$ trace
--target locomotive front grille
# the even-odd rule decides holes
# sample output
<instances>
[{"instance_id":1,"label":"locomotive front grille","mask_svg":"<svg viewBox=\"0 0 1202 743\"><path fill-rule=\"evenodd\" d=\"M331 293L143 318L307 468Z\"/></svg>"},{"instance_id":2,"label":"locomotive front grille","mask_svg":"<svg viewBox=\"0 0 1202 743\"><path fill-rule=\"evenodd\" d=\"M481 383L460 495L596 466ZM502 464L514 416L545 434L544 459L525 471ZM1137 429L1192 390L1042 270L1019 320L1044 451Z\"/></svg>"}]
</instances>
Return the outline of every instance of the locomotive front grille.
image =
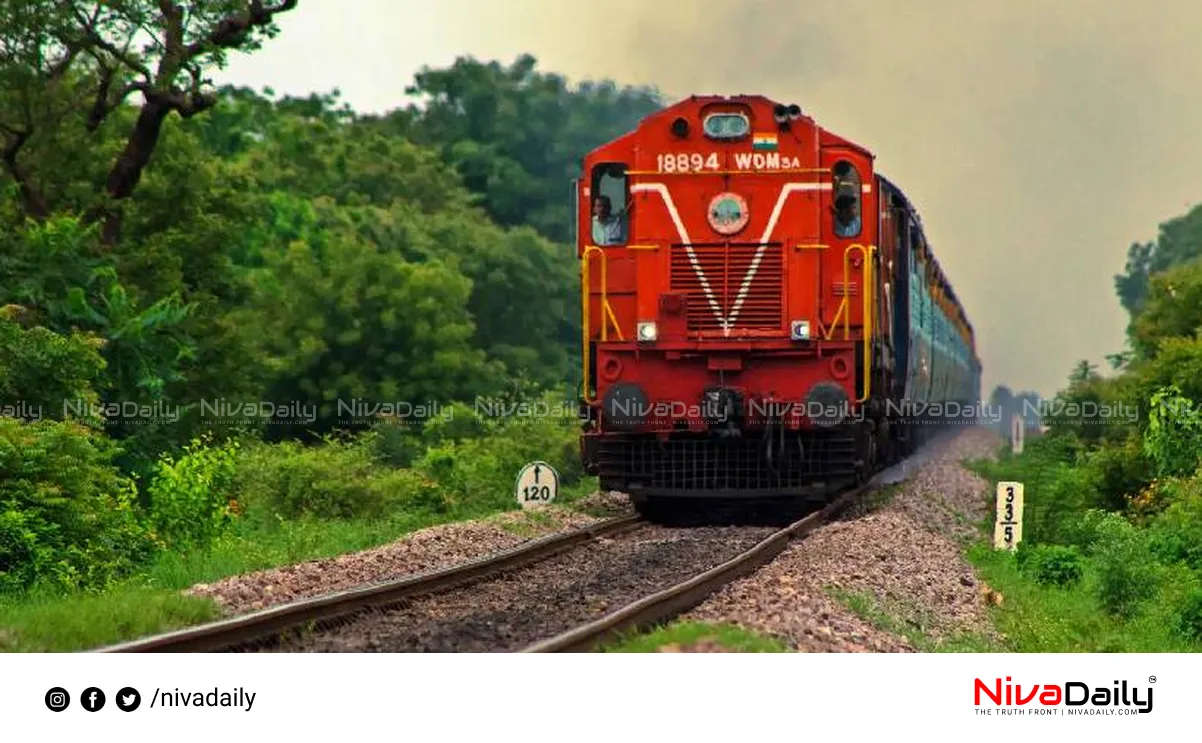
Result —
<instances>
[{"instance_id":1,"label":"locomotive front grille","mask_svg":"<svg viewBox=\"0 0 1202 743\"><path fill-rule=\"evenodd\" d=\"M655 494L706 495L747 493L778 494L796 493L823 483L841 482L854 477L857 454L854 436L837 432L787 432L779 449L769 459L759 435L720 442L705 435L684 435L661 441L652 436L604 436L597 444L599 471L603 487L618 490L637 489Z\"/></svg>"},{"instance_id":2,"label":"locomotive front grille","mask_svg":"<svg viewBox=\"0 0 1202 743\"><path fill-rule=\"evenodd\" d=\"M735 329L760 330L778 330L782 328L783 259L780 243L765 244L734 243L730 244L696 244L689 246L677 245L672 248L670 281L672 291L685 293L688 304L687 326L691 332L723 330L723 319L730 319L737 305L739 309L730 326ZM701 277L708 283L710 294L706 293ZM762 248L758 263L754 259ZM716 313L714 303L720 309Z\"/></svg>"}]
</instances>

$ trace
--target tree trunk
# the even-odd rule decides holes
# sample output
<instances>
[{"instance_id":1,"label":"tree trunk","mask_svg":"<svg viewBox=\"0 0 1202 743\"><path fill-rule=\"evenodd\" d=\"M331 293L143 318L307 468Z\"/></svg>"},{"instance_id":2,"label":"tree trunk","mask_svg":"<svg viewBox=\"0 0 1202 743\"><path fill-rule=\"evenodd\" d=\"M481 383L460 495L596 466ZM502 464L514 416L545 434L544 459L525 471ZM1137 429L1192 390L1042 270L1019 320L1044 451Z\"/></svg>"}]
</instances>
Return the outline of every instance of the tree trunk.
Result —
<instances>
[{"instance_id":1,"label":"tree trunk","mask_svg":"<svg viewBox=\"0 0 1202 743\"><path fill-rule=\"evenodd\" d=\"M120 202L132 195L146 166L149 162L157 144L163 123L172 110L170 106L160 101L147 100L141 110L125 148L110 171L106 185L106 193L110 203L104 214L103 239L107 247L115 245L120 236L122 206Z\"/></svg>"}]
</instances>

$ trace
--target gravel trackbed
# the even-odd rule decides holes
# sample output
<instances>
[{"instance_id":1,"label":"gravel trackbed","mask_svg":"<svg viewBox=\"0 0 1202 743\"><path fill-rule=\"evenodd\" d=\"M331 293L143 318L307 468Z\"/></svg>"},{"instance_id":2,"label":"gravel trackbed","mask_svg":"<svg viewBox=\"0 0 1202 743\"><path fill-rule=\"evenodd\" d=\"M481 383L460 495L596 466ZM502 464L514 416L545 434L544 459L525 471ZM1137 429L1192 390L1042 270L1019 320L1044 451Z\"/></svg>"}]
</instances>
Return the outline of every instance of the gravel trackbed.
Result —
<instances>
[{"instance_id":1,"label":"gravel trackbed","mask_svg":"<svg viewBox=\"0 0 1202 743\"><path fill-rule=\"evenodd\" d=\"M960 465L964 459L992 457L1002 441L987 429L965 429L932 444L885 505L820 528L786 550L774 562L754 574L729 585L681 619L733 624L778 637L797 650L812 652L914 652L920 649L905 638L901 628L917 630L935 645L959 636L996 637L985 607L997 596L980 583L962 555L962 547L989 512L986 482ZM704 652L714 647L714 643L701 643L685 651Z\"/></svg>"},{"instance_id":2,"label":"gravel trackbed","mask_svg":"<svg viewBox=\"0 0 1202 743\"><path fill-rule=\"evenodd\" d=\"M578 511L554 505L532 511L508 512L486 520L445 524L414 532L394 542L372 549L230 577L217 582L192 586L187 594L215 599L226 616L243 614L307 598L448 567L514 548L531 540L580 528L604 520ZM611 495L595 494L582 507L598 512L621 516L621 507Z\"/></svg>"},{"instance_id":3,"label":"gravel trackbed","mask_svg":"<svg viewBox=\"0 0 1202 743\"><path fill-rule=\"evenodd\" d=\"M572 551L502 575L444 593L417 597L404 607L369 614L338 627L298 638L277 648L285 652L477 652L516 651L597 618L641 598L674 585L735 556L775 531L774 527L711 527L679 528L645 525L623 534L597 540Z\"/></svg>"}]
</instances>

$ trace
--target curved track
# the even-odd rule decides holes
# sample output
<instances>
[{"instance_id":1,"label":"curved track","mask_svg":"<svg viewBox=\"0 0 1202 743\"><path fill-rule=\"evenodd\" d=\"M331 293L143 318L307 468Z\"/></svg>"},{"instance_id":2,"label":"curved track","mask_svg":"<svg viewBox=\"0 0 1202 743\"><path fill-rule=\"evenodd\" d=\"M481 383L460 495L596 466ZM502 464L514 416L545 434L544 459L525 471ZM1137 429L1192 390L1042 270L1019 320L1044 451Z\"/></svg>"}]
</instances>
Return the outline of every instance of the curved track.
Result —
<instances>
[{"instance_id":1,"label":"curved track","mask_svg":"<svg viewBox=\"0 0 1202 743\"><path fill-rule=\"evenodd\" d=\"M533 541L517 548L475 561L440 570L288 604L270 609L104 648L97 652L210 652L270 639L283 632L317 623L343 619L368 610L384 608L429 593L456 587L536 562L598 539L616 535L639 526L643 522L638 516L626 516L605 521L583 528Z\"/></svg>"},{"instance_id":2,"label":"curved track","mask_svg":"<svg viewBox=\"0 0 1202 743\"><path fill-rule=\"evenodd\" d=\"M847 490L824 508L782 528L755 526L677 528L648 523L636 516L623 517L535 541L501 554L458 566L290 604L226 620L104 648L99 652L207 652L227 650L264 650L282 652L542 652L587 651L617 635L662 623L692 608L725 585L769 563L792 542L834 518L873 485Z\"/></svg>"}]
</instances>

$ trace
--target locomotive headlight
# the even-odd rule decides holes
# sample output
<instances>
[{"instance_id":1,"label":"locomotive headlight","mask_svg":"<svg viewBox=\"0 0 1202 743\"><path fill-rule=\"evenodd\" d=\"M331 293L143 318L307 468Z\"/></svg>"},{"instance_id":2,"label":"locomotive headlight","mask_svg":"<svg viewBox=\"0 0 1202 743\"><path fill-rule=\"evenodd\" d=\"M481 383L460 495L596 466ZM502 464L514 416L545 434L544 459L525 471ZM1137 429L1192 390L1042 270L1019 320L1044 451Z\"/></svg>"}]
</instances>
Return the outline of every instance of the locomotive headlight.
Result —
<instances>
[{"instance_id":1,"label":"locomotive headlight","mask_svg":"<svg viewBox=\"0 0 1202 743\"><path fill-rule=\"evenodd\" d=\"M655 322L640 322L637 326L637 336L640 341L650 342L656 340L657 336L657 327Z\"/></svg>"},{"instance_id":2,"label":"locomotive headlight","mask_svg":"<svg viewBox=\"0 0 1202 743\"><path fill-rule=\"evenodd\" d=\"M794 320L791 326L791 338L794 340L809 340L811 336L811 328L809 320Z\"/></svg>"}]
</instances>

